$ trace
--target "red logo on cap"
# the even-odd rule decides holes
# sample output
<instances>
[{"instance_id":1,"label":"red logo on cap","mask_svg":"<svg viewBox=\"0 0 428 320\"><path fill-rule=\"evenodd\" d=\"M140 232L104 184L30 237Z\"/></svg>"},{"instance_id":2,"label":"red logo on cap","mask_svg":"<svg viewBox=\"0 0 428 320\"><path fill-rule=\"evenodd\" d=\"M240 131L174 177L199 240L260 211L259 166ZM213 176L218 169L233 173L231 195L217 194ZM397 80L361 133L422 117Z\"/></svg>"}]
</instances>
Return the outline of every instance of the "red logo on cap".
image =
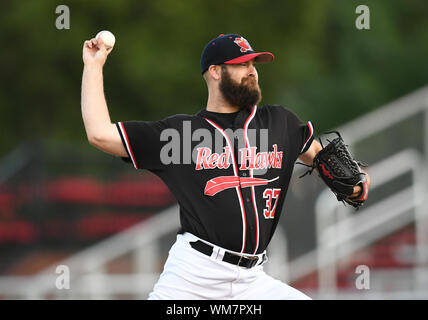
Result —
<instances>
[{"instance_id":1,"label":"red logo on cap","mask_svg":"<svg viewBox=\"0 0 428 320\"><path fill-rule=\"evenodd\" d=\"M249 43L245 38L241 37L237 38L235 38L234 43L235 43L240 47L240 51L242 52L253 51L253 50Z\"/></svg>"}]
</instances>

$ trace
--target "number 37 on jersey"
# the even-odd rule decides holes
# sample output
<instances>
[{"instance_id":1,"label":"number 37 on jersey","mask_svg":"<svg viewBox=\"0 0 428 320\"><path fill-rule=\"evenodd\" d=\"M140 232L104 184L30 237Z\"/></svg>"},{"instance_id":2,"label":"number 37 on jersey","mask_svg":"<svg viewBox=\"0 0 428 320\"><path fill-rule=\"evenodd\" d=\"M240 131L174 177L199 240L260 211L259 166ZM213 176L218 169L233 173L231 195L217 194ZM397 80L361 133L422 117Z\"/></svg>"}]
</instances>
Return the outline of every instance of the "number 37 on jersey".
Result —
<instances>
[{"instance_id":1,"label":"number 37 on jersey","mask_svg":"<svg viewBox=\"0 0 428 320\"><path fill-rule=\"evenodd\" d=\"M275 212L278 200L281 190L280 188L268 188L264 190L263 194L263 198L267 199L266 202L266 207L263 212L266 219L273 219L275 216Z\"/></svg>"}]
</instances>

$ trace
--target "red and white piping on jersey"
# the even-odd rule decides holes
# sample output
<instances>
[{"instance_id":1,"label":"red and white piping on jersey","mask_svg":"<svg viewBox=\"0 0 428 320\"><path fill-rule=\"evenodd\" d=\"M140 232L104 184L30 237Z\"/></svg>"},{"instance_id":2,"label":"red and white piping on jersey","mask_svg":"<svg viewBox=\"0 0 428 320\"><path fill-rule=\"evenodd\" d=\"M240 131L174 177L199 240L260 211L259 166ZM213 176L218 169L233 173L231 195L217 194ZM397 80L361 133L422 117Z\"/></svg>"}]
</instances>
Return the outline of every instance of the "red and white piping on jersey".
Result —
<instances>
[{"instance_id":1,"label":"red and white piping on jersey","mask_svg":"<svg viewBox=\"0 0 428 320\"><path fill-rule=\"evenodd\" d=\"M125 129L122 122L119 122L119 127L125 143L128 153L130 156L133 164L136 169L139 169L133 152Z\"/></svg>"},{"instance_id":2,"label":"red and white piping on jersey","mask_svg":"<svg viewBox=\"0 0 428 320\"><path fill-rule=\"evenodd\" d=\"M309 121L308 120L307 124L309 128L310 132L310 135L309 136L305 142L301 150L301 152L304 150L308 142L311 138L313 134L313 126L311 122Z\"/></svg>"},{"instance_id":3,"label":"red and white piping on jersey","mask_svg":"<svg viewBox=\"0 0 428 320\"><path fill-rule=\"evenodd\" d=\"M244 253L245 249L246 241L246 228L247 230L246 221L246 216L242 195L239 186L235 187L237 194L241 210L242 222L243 226L242 239L242 244L241 253ZM231 153L233 162L232 163L233 165L233 169L235 177L239 177L237 169L237 165L234 154L231 142L229 138L222 128L212 121L206 118L204 118L204 119L221 133L225 139L229 147L232 151Z\"/></svg>"},{"instance_id":4,"label":"red and white piping on jersey","mask_svg":"<svg viewBox=\"0 0 428 320\"><path fill-rule=\"evenodd\" d=\"M254 209L256 225L256 241L255 248L253 254L255 254L258 249L259 243L259 224L258 211L255 196L254 184L251 188L252 200ZM246 148L249 149L250 145L248 135L248 127L250 122L251 122L255 115L257 110L256 104L253 108L252 112L248 118L247 119L244 125L244 131L243 131ZM249 169L250 177L253 178L253 170L255 169Z\"/></svg>"}]
</instances>

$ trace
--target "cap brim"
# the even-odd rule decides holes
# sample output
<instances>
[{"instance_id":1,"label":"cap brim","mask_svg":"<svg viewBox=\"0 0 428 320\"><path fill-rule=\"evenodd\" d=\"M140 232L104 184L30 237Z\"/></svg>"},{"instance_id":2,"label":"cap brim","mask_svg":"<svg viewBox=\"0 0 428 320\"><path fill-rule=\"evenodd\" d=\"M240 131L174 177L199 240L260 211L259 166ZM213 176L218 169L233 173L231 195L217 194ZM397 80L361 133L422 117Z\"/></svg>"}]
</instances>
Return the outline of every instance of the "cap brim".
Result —
<instances>
[{"instance_id":1,"label":"cap brim","mask_svg":"<svg viewBox=\"0 0 428 320\"><path fill-rule=\"evenodd\" d=\"M247 54L231 60L224 62L226 64L236 64L245 62L249 61L253 59L258 63L266 63L271 62L274 60L274 56L272 53L268 52L258 52L260 53L255 53Z\"/></svg>"}]
</instances>

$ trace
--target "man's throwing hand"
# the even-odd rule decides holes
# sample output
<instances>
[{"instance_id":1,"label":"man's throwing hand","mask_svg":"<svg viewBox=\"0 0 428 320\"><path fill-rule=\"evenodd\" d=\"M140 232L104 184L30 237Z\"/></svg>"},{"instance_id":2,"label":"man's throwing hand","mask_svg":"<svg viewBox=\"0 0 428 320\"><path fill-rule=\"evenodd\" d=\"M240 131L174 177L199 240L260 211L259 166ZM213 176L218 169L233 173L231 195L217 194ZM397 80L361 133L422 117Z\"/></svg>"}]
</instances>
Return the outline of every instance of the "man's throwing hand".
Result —
<instances>
[{"instance_id":1,"label":"man's throwing hand","mask_svg":"<svg viewBox=\"0 0 428 320\"><path fill-rule=\"evenodd\" d=\"M83 49L83 61L86 66L91 65L97 65L101 67L103 66L107 58L108 54L112 51L111 47L107 48L104 43L101 37L97 38L99 39L93 38L84 42Z\"/></svg>"}]
</instances>

